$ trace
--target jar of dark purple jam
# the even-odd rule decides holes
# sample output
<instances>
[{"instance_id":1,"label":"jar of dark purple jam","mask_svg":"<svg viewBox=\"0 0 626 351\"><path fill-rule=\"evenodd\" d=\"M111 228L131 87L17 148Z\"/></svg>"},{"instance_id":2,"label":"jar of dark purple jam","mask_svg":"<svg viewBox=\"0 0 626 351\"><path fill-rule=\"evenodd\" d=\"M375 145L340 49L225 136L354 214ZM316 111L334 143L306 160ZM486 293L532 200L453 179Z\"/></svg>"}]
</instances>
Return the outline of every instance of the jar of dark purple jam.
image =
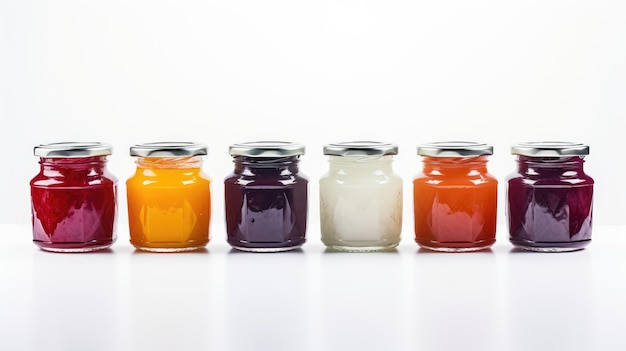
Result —
<instances>
[{"instance_id":1,"label":"jar of dark purple jam","mask_svg":"<svg viewBox=\"0 0 626 351\"><path fill-rule=\"evenodd\" d=\"M229 153L234 159L234 172L225 179L225 206L227 237L228 242L233 248L245 251L260 252L272 252L292 250L298 248L305 243L308 203L308 179L299 172L299 159L305 150L304 145L287 142L265 141L234 144L229 147Z\"/></svg>"},{"instance_id":2,"label":"jar of dark purple jam","mask_svg":"<svg viewBox=\"0 0 626 351\"><path fill-rule=\"evenodd\" d=\"M43 250L57 252L86 252L109 248L116 239L117 193L117 179L106 169L107 158L112 152L112 147L107 144L92 142L68 142L40 145L34 148L34 155L40 157L40 172L30 181L33 234L33 242Z\"/></svg>"},{"instance_id":3,"label":"jar of dark purple jam","mask_svg":"<svg viewBox=\"0 0 626 351\"><path fill-rule=\"evenodd\" d=\"M592 228L592 201L594 180L583 171L584 156L589 155L589 147L583 144L564 142L531 142L514 145L511 152L517 156L518 170L507 178L507 213L509 229L509 239L517 247L527 250L549 252L573 251L582 249L590 243Z\"/></svg>"}]
</instances>

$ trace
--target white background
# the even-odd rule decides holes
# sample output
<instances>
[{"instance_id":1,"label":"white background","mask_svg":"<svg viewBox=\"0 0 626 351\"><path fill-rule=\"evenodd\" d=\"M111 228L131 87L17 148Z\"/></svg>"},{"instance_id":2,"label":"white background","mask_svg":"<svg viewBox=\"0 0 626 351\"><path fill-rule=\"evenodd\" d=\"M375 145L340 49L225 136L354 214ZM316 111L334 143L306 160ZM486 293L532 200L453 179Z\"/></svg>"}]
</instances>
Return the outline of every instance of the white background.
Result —
<instances>
[{"instance_id":1,"label":"white background","mask_svg":"<svg viewBox=\"0 0 626 351\"><path fill-rule=\"evenodd\" d=\"M510 343L524 349L563 345L566 336L584 336L586 342L565 344L585 350L625 341L611 328L624 323L624 279L623 261L610 242L567 256L517 256L510 253L504 223L504 178L516 167L508 150L512 143L529 140L572 140L592 146L585 168L595 180L594 234L620 234L626 225L622 151L626 109L626 3L622 1L524 0L375 1L367 0L274 1L0 0L0 148L3 153L0 176L0 223L18 223L2 227L2 234L12 238L11 252L0 253L4 288L0 291L3 337L13 349L42 349L45 339L60 349L98 348L80 320L93 318L71 301L91 302L87 296L101 297L96 312L102 330L112 337L100 349L136 349L152 335L161 335L164 349L183 339L203 349L211 346L254 349L254 344L229 343L220 331L235 338L239 322L249 316L224 296L244 297L240 289L259 289L278 302L283 286L309 297L293 302L308 312L298 316L292 309L250 315L245 331L270 324L301 332L311 349L346 349L360 335L370 335L353 345L380 349L385 340L393 340L392 346L434 346L438 340L447 340L449 349L458 349L464 339L447 339L469 324L465 338L481 331L470 316L482 315L480 309L458 302L480 300L488 311L485 335L499 334L491 344L477 344L483 349L502 349ZM300 166L310 179L309 243L302 260L287 277L272 276L259 288L250 288L243 277L235 282L225 277L247 271L232 259L224 243L223 179L232 169L228 144L262 139L296 140L308 146ZM115 145L109 168L120 180L118 241L111 256L44 255L30 244L29 180L39 171L32 149L36 144L71 140L104 141ZM411 179L421 168L415 149L418 143L453 139L487 142L496 146L489 168L500 181L498 244L492 256L415 256L412 238ZM380 256L337 256L336 263L321 253L319 240L317 182L328 166L321 150L324 143L362 139L396 142L401 147L395 166L405 185L404 231L399 259L378 260ZM210 146L204 169L213 179L214 203L210 255L188 255L172 264L173 256L135 256L128 242L124 182L135 169L127 148L136 143L168 140L194 140ZM237 315L215 332L221 338L190 338L181 327L167 337L170 319L159 327L141 329L145 323L186 316L171 299L182 298L176 284L203 271L200 267L187 271L184 263L211 268L211 277L189 286L191 298L208 297L192 321L201 321L197 334L219 325L220 319ZM427 304L405 305L420 289L467 281L469 267L489 270L468 292L460 286L427 290L421 295L444 303L446 295L456 302L440 310ZM336 300L326 284L338 284L362 303L344 317L342 307L348 298ZM353 264L378 270L380 284L369 286L367 273L358 273L352 285L341 283ZM548 312L510 308L525 298L518 288L544 285L553 290L547 296L531 289L526 300ZM377 318L402 328L397 334L379 334L396 328L367 323L357 332L348 326ZM162 285L140 278L166 268L173 285ZM100 279L80 280L87 272L73 266L92 267L101 275L110 264L117 268ZM287 256L246 256L249 260L270 260L266 269L282 267ZM379 306L367 316L368 302L392 301L392 313ZM163 301L163 306L138 303L151 291ZM524 261L512 272L498 266L517 259ZM64 322L82 332L82 339L60 327ZM310 314L324 302L330 305L318 314ZM322 328L330 317L335 333ZM451 334L444 333L448 320L468 323L451 323ZM529 338L524 332L543 334L543 339ZM522 280L501 280L510 273ZM414 261L436 270L415 268ZM149 312L162 308L165 317ZM402 296L388 295L396 287ZM495 288L495 295L480 295ZM30 343L14 344L25 337ZM423 334L410 333L419 326Z\"/></svg>"},{"instance_id":2,"label":"white background","mask_svg":"<svg viewBox=\"0 0 626 351\"><path fill-rule=\"evenodd\" d=\"M414 147L423 142L457 139L492 143L495 147L490 170L500 181L516 167L509 152L511 143L528 140L568 140L588 143L592 148L586 164L588 173L596 179L595 224L626 224L622 199L626 198L620 155L626 120L626 3L619 1L414 1L112 1L22 1L4 0L0 2L0 142L4 152L1 177L0 223L28 223L30 214L28 182L38 170L32 147L41 143L78 140L97 140L112 143L116 149L109 166L120 180L120 236L126 240L124 182L133 172L133 163L127 148L136 143L171 140L194 140L210 146L204 168L214 181L214 230L217 235L223 218L223 178L233 169L227 148L230 143L263 139L295 140L308 147L301 170L311 178L310 219L318 220L317 181L327 168L321 147L328 142L364 139L396 142L401 146L395 169L405 180L405 233L410 236L410 182L421 166ZM500 224L504 222L503 185L499 205Z\"/></svg>"}]
</instances>

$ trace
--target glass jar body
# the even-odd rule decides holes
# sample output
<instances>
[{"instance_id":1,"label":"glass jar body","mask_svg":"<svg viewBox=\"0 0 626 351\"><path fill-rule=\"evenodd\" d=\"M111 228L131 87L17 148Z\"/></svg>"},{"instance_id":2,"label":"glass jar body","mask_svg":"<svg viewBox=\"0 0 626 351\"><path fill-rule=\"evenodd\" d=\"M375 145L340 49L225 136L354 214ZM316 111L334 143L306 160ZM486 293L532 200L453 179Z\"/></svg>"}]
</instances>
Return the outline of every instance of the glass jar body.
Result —
<instances>
[{"instance_id":1,"label":"glass jar body","mask_svg":"<svg viewBox=\"0 0 626 351\"><path fill-rule=\"evenodd\" d=\"M535 251L571 251L581 249L588 245L591 239L592 219L592 204L594 180L583 171L584 158L580 156L558 157L534 157L518 155L518 170L507 178L507 204L506 208L510 242L520 248Z\"/></svg>"},{"instance_id":2,"label":"glass jar body","mask_svg":"<svg viewBox=\"0 0 626 351\"><path fill-rule=\"evenodd\" d=\"M211 183L209 177L204 174L201 169L202 158L198 156L166 157L161 158L139 157L135 174L126 181L130 237L130 243L140 250L159 252L174 252L195 250L206 246L209 241L209 233L211 214Z\"/></svg>"},{"instance_id":3,"label":"glass jar body","mask_svg":"<svg viewBox=\"0 0 626 351\"><path fill-rule=\"evenodd\" d=\"M399 244L401 238L402 220L402 179L393 172L392 166L393 156L329 156L329 172L320 179L320 210L321 240L330 249L344 251L376 251L394 248Z\"/></svg>"},{"instance_id":4,"label":"glass jar body","mask_svg":"<svg viewBox=\"0 0 626 351\"><path fill-rule=\"evenodd\" d=\"M423 157L424 171L414 178L414 204L415 240L421 247L437 251L461 252L466 251L475 251L488 248L495 243L497 212L497 179L487 172L487 156L475 156L473 157Z\"/></svg>"},{"instance_id":5,"label":"glass jar body","mask_svg":"<svg viewBox=\"0 0 626 351\"><path fill-rule=\"evenodd\" d=\"M30 181L33 236L34 243L44 250L56 252L89 252L108 248L116 241L117 201L117 178L106 169L107 156L88 157L52 158L41 157L40 162L40 172Z\"/></svg>"},{"instance_id":6,"label":"glass jar body","mask_svg":"<svg viewBox=\"0 0 626 351\"><path fill-rule=\"evenodd\" d=\"M272 158L266 157L234 156L235 167L234 172L225 179L225 206L227 237L228 243L234 248L245 251L262 252L270 252L291 250L299 247L306 242L306 227L308 207L308 179L298 171L298 156Z\"/></svg>"}]
</instances>

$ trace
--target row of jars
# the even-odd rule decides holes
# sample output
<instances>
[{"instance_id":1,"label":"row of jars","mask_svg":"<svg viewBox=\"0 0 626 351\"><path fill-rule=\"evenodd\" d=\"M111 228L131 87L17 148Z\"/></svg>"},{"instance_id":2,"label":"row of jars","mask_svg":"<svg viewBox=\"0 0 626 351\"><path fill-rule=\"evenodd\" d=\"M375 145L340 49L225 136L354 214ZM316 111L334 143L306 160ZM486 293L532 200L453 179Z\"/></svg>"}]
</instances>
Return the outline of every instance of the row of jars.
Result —
<instances>
[{"instance_id":1,"label":"row of jars","mask_svg":"<svg viewBox=\"0 0 626 351\"><path fill-rule=\"evenodd\" d=\"M507 178L506 208L510 242L521 249L537 251L570 251L584 248L591 241L593 180L583 170L584 157L590 152L587 145L565 142L531 142L514 145L510 150L517 158L517 171ZM112 153L111 145L100 143L55 143L36 146L33 153L40 158L40 172L31 181L32 218L34 243L44 250L59 252L86 252L110 247L116 239L117 197L117 180L106 168L107 156ZM201 144L184 142L161 142L131 146L130 155L136 158L136 173L126 181L130 242L138 249L157 252L189 251L204 247L209 241L211 210L210 180L201 170L202 156L207 154L207 147ZM305 150L304 145L288 142L250 142L231 145L228 150L234 161L234 171L224 181L227 242L235 249L257 252L274 252L295 249L305 244L308 206L308 179L299 172L298 163ZM423 161L423 172L413 179L415 240L421 247L432 250L454 252L484 250L495 244L497 181L487 170L488 157L493 153L493 146L471 142L438 142L420 145L417 150ZM368 141L335 143L324 146L324 154L329 156L329 170L319 181L321 238L327 248L344 251L374 251L391 249L399 244L402 224L402 180L391 167L399 148L394 144Z\"/></svg>"}]
</instances>

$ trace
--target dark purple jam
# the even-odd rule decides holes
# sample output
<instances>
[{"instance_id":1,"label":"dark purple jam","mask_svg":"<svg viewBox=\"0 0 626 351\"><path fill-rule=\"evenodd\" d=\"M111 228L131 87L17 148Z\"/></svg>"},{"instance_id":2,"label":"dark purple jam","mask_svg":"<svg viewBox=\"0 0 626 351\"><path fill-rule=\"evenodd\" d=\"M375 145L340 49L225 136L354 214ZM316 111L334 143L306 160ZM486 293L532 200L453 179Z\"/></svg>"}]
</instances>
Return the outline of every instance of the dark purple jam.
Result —
<instances>
[{"instance_id":1,"label":"dark purple jam","mask_svg":"<svg viewBox=\"0 0 626 351\"><path fill-rule=\"evenodd\" d=\"M298 156L282 157L261 157L235 156L235 172L225 179L225 203L227 238L229 244L235 248L248 251L282 251L300 247L305 242L308 202L308 180L303 176L298 174Z\"/></svg>"},{"instance_id":2,"label":"dark purple jam","mask_svg":"<svg viewBox=\"0 0 626 351\"><path fill-rule=\"evenodd\" d=\"M510 240L514 245L526 249L540 251L569 251L583 248L590 243L592 228L592 217L593 179L583 172L583 158L579 156L567 157L534 157L518 155L518 172L508 177L507 210Z\"/></svg>"}]
</instances>

